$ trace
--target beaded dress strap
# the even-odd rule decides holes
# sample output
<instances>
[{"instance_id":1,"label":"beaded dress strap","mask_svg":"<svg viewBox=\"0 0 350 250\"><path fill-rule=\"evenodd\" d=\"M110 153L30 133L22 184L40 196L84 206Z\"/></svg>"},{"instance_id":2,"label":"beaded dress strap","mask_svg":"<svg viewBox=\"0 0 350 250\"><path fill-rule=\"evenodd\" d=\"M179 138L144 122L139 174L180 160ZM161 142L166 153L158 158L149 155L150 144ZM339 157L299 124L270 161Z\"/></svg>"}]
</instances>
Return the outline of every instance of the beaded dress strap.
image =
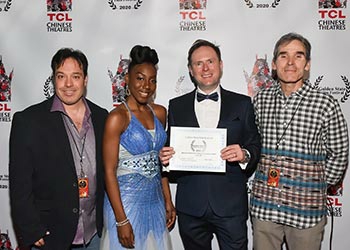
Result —
<instances>
[{"instance_id":1,"label":"beaded dress strap","mask_svg":"<svg viewBox=\"0 0 350 250\"><path fill-rule=\"evenodd\" d=\"M125 101L122 101L122 102L125 106L130 114L130 115L134 115L133 114L129 107ZM150 106L152 105L147 104L147 105L150 109L154 117L155 115L156 117L156 115L152 107Z\"/></svg>"}]
</instances>

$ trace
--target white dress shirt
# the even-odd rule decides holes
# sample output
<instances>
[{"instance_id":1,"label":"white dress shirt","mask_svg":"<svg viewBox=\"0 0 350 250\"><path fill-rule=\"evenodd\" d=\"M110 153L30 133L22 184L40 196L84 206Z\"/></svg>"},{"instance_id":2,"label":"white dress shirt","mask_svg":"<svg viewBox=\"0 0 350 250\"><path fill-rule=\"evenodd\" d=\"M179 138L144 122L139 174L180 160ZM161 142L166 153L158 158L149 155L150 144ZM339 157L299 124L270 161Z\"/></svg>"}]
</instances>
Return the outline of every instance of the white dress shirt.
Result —
<instances>
[{"instance_id":1,"label":"white dress shirt","mask_svg":"<svg viewBox=\"0 0 350 250\"><path fill-rule=\"evenodd\" d=\"M207 94L211 94L217 92L219 96L219 97L218 101L214 101L209 99L206 99L200 102L197 101L197 98L195 98L194 105L196 117L200 128L217 128L219 120L220 112L221 108L220 85L218 85L216 89L209 93ZM198 87L197 92L208 95L202 91Z\"/></svg>"}]
</instances>

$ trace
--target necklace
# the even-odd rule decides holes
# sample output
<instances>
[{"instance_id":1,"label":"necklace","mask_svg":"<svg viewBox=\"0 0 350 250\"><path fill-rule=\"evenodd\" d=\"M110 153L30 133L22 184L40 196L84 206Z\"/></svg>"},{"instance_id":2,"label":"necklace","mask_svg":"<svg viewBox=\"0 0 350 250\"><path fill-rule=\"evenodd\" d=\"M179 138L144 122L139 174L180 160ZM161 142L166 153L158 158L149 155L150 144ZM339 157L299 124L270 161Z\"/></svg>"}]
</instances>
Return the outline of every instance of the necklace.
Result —
<instances>
[{"instance_id":1,"label":"necklace","mask_svg":"<svg viewBox=\"0 0 350 250\"><path fill-rule=\"evenodd\" d=\"M71 130L70 124L67 124L67 122L65 118L64 120L67 126L67 129L69 133L78 154L80 159L79 158L80 166L80 175L79 173L80 178L82 178L86 177L86 176L83 169L83 157L85 145L87 135L87 131L85 131L85 132L82 139L83 140L81 148L81 150L80 151L77 143ZM72 126L75 126L73 121L71 122ZM71 120L70 117L69 119Z\"/></svg>"}]
</instances>

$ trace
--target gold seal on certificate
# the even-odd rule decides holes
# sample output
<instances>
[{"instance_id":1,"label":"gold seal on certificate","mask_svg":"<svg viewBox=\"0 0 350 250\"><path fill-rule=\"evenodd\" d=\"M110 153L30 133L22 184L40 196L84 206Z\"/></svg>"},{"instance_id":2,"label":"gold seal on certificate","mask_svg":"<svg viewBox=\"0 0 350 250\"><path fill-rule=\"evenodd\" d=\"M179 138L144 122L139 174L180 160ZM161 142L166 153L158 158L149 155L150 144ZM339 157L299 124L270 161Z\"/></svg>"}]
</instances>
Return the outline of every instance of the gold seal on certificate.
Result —
<instances>
[{"instance_id":1,"label":"gold seal on certificate","mask_svg":"<svg viewBox=\"0 0 350 250\"><path fill-rule=\"evenodd\" d=\"M170 160L169 167L170 171L174 170L183 171L219 172L225 172L225 161L221 159L220 152L226 145L226 129L222 128L203 128L181 127L171 127L170 142L170 146L174 148L175 153Z\"/></svg>"}]
</instances>

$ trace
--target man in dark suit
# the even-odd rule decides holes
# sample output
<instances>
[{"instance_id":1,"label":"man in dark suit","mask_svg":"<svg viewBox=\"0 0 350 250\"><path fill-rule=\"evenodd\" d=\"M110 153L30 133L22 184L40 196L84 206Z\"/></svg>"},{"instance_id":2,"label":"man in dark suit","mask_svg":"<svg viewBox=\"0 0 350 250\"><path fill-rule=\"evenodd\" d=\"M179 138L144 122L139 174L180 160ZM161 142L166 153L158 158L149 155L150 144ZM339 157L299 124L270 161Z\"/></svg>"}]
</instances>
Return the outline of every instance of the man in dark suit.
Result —
<instances>
[{"instance_id":1,"label":"man in dark suit","mask_svg":"<svg viewBox=\"0 0 350 250\"><path fill-rule=\"evenodd\" d=\"M206 40L197 40L188 51L188 66L191 78L197 88L188 94L170 100L168 115L168 130L171 134L171 126L210 128L227 128L227 146L221 150L221 158L226 161L226 170L225 174L219 173L193 172L175 172L177 184L176 205L180 235L185 249L190 250L204 250L211 249L211 241L215 233L221 250L232 249L247 249L247 232L248 202L246 182L249 176L255 171L260 153L260 138L255 123L255 119L251 99L247 96L225 90L220 85L223 67L219 47ZM164 147L161 151L159 156L163 165L168 165L170 159L175 152L172 147Z\"/></svg>"},{"instance_id":2,"label":"man in dark suit","mask_svg":"<svg viewBox=\"0 0 350 250\"><path fill-rule=\"evenodd\" d=\"M88 100L84 97L86 91L88 62L86 56L78 50L63 48L58 51L52 59L51 65L53 72L55 95L51 98L14 114L10 137L10 157L9 166L11 214L20 245L29 246L33 249L65 250L70 249L99 249L99 237L101 233L103 224L102 220L104 184L102 157L102 138L105 120L108 112Z\"/></svg>"}]
</instances>

